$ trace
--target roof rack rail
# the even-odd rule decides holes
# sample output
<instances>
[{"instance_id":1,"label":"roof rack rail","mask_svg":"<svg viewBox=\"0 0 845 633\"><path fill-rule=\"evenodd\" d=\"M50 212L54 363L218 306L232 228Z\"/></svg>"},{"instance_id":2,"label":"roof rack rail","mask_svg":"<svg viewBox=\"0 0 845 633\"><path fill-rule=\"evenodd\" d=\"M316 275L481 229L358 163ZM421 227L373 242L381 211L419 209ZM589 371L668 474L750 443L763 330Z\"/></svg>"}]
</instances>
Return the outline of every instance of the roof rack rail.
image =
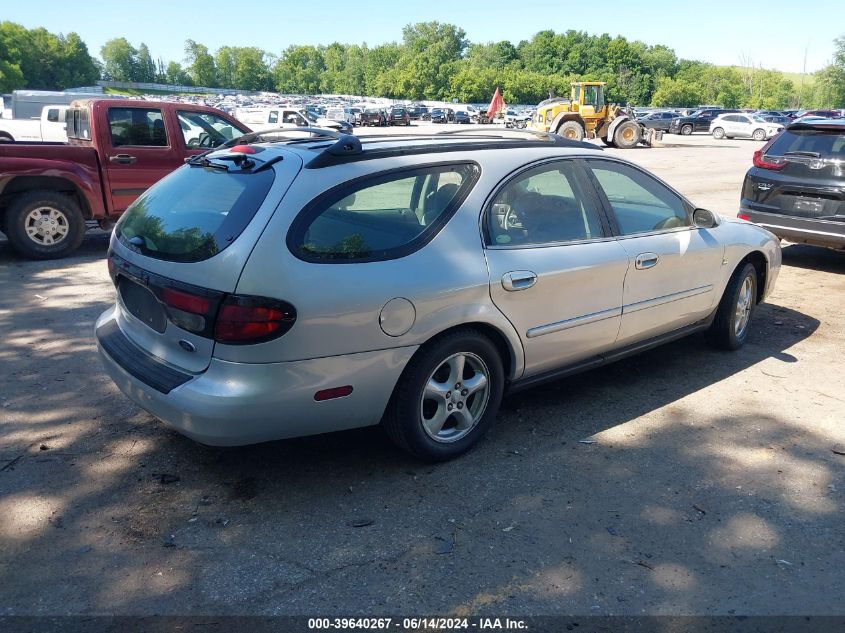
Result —
<instances>
[{"instance_id":1,"label":"roof rack rail","mask_svg":"<svg viewBox=\"0 0 845 633\"><path fill-rule=\"evenodd\" d=\"M324 151L335 156L343 156L362 152L360 140L356 136L342 133L332 129L315 127L296 127L294 128L275 128L253 132L231 140L215 149L220 149L239 145L265 141L274 142L309 142L322 138L336 139L336 142ZM290 133L308 133L312 135L305 138L299 136L290 136Z\"/></svg>"},{"instance_id":2,"label":"roof rack rail","mask_svg":"<svg viewBox=\"0 0 845 633\"><path fill-rule=\"evenodd\" d=\"M603 150L601 147L587 142L568 139L558 134L550 132L544 131L525 129L485 130L487 129L470 129L466 130L451 130L438 132L437 136L465 137L480 138L511 139L525 138L525 137L548 141L555 146L566 147L576 147L586 149Z\"/></svg>"}]
</instances>

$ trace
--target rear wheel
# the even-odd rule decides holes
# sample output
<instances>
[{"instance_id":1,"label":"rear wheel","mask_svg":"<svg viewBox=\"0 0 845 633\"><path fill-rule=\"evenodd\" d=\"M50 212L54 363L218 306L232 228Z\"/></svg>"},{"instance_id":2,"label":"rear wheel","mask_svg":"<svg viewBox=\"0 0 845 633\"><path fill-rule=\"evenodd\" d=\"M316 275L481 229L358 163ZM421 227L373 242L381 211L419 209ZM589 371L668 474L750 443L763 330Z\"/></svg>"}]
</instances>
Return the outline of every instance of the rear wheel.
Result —
<instances>
[{"instance_id":1,"label":"rear wheel","mask_svg":"<svg viewBox=\"0 0 845 633\"><path fill-rule=\"evenodd\" d=\"M684 125L680 128L680 133L683 135L688 135L692 134L693 130L693 126L688 124Z\"/></svg>"},{"instance_id":2,"label":"rear wheel","mask_svg":"<svg viewBox=\"0 0 845 633\"><path fill-rule=\"evenodd\" d=\"M764 141L766 137L766 134L765 130L761 129L756 129L752 134L752 138L757 141Z\"/></svg>"},{"instance_id":3,"label":"rear wheel","mask_svg":"<svg viewBox=\"0 0 845 633\"><path fill-rule=\"evenodd\" d=\"M628 120L619 125L613 133L614 144L619 148L628 149L635 147L640 141L640 127L638 123Z\"/></svg>"},{"instance_id":4,"label":"rear wheel","mask_svg":"<svg viewBox=\"0 0 845 633\"><path fill-rule=\"evenodd\" d=\"M757 291L757 271L753 264L747 263L735 270L728 284L720 303L713 323L707 332L707 338L711 345L725 350L737 350L744 345L756 305Z\"/></svg>"},{"instance_id":5,"label":"rear wheel","mask_svg":"<svg viewBox=\"0 0 845 633\"><path fill-rule=\"evenodd\" d=\"M7 236L13 249L22 256L35 259L53 259L63 257L78 248L84 238L86 227L84 218L77 203L66 195L53 191L33 191L17 196L9 206L6 215Z\"/></svg>"},{"instance_id":6,"label":"rear wheel","mask_svg":"<svg viewBox=\"0 0 845 633\"><path fill-rule=\"evenodd\" d=\"M504 372L498 351L491 341L474 330L466 329L453 332L433 341L421 349L406 368L395 389L382 422L384 429L395 443L417 457L427 461L444 461L465 453L482 437L492 424L497 414L504 387Z\"/></svg>"},{"instance_id":7,"label":"rear wheel","mask_svg":"<svg viewBox=\"0 0 845 633\"><path fill-rule=\"evenodd\" d=\"M725 138L725 132L723 128L719 127L718 127L713 130L713 137L720 140L724 138Z\"/></svg>"},{"instance_id":8,"label":"rear wheel","mask_svg":"<svg viewBox=\"0 0 845 633\"><path fill-rule=\"evenodd\" d=\"M557 133L567 139L579 141L583 140L584 136L584 128L576 121L565 121L558 129Z\"/></svg>"}]
</instances>

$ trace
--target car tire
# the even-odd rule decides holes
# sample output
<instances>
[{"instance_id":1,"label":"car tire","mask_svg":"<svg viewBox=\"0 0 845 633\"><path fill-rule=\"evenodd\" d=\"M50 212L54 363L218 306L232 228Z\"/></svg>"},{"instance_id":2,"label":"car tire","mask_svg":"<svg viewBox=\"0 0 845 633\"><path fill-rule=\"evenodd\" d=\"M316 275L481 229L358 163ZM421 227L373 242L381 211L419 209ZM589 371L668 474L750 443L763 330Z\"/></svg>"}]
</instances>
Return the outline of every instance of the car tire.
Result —
<instances>
[{"instance_id":1,"label":"car tire","mask_svg":"<svg viewBox=\"0 0 845 633\"><path fill-rule=\"evenodd\" d=\"M706 333L707 340L711 345L720 349L731 350L737 350L744 345L751 324L757 301L757 271L753 264L747 262L736 269L730 279L719 305L713 322Z\"/></svg>"},{"instance_id":2,"label":"car tire","mask_svg":"<svg viewBox=\"0 0 845 633\"><path fill-rule=\"evenodd\" d=\"M421 460L432 462L444 461L457 457L472 448L491 427L497 414L504 389L504 372L499 352L490 340L475 330L467 328L453 331L433 340L421 348L407 365L395 388L381 424L389 437L400 447Z\"/></svg>"},{"instance_id":3,"label":"car tire","mask_svg":"<svg viewBox=\"0 0 845 633\"><path fill-rule=\"evenodd\" d=\"M567 121L558 127L557 134L567 139L572 140L579 141L583 140L585 132L583 127L577 121Z\"/></svg>"},{"instance_id":4,"label":"car tire","mask_svg":"<svg viewBox=\"0 0 845 633\"><path fill-rule=\"evenodd\" d=\"M77 203L70 197L55 191L44 190L27 192L13 199L6 212L6 234L13 249L20 255L27 258L44 260L64 257L79 247L83 241L86 229L85 220Z\"/></svg>"},{"instance_id":5,"label":"car tire","mask_svg":"<svg viewBox=\"0 0 845 633\"><path fill-rule=\"evenodd\" d=\"M630 149L636 147L641 139L640 125L636 121L629 120L624 122L614 130L613 139L614 144L617 148L624 149Z\"/></svg>"},{"instance_id":6,"label":"car tire","mask_svg":"<svg viewBox=\"0 0 845 633\"><path fill-rule=\"evenodd\" d=\"M714 139L716 139L720 140L725 138L725 133L723 128L719 127L718 127L713 130L713 135Z\"/></svg>"},{"instance_id":7,"label":"car tire","mask_svg":"<svg viewBox=\"0 0 845 633\"><path fill-rule=\"evenodd\" d=\"M766 138L766 134L765 130L759 128L754 130L752 134L752 138L756 141L764 141Z\"/></svg>"},{"instance_id":8,"label":"car tire","mask_svg":"<svg viewBox=\"0 0 845 633\"><path fill-rule=\"evenodd\" d=\"M680 134L683 135L691 135L693 131L693 127L692 125L686 124L687 125L683 125L680 129Z\"/></svg>"}]
</instances>

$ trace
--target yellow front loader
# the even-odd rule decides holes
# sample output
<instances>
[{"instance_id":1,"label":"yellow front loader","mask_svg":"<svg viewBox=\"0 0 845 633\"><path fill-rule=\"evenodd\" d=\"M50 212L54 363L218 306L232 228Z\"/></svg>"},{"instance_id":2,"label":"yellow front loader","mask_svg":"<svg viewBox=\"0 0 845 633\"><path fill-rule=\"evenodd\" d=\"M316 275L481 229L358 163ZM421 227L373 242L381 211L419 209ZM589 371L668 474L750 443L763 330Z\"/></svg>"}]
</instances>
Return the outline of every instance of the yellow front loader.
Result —
<instances>
[{"instance_id":1,"label":"yellow front loader","mask_svg":"<svg viewBox=\"0 0 845 633\"><path fill-rule=\"evenodd\" d=\"M604 94L605 82L576 82L571 84L571 98L553 97L540 103L531 125L536 130L556 133L568 139L577 140L600 138L606 145L622 148L633 148L642 142L650 147L654 136L654 131L646 128L636 121L631 111L618 105L605 103Z\"/></svg>"}]
</instances>

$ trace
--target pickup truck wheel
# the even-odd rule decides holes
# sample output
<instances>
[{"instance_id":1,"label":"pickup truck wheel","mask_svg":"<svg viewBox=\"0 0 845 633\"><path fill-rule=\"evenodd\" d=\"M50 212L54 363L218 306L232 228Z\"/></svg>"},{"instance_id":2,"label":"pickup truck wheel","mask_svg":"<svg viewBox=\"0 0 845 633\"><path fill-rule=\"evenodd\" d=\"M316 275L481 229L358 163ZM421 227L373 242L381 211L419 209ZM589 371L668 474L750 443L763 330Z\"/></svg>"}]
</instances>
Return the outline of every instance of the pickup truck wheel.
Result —
<instances>
[{"instance_id":1,"label":"pickup truck wheel","mask_svg":"<svg viewBox=\"0 0 845 633\"><path fill-rule=\"evenodd\" d=\"M22 256L34 259L53 259L63 257L79 247L84 237L86 228L84 217L77 203L66 195L53 191L31 191L16 197L9 206L6 213L7 236L13 249Z\"/></svg>"}]
</instances>

